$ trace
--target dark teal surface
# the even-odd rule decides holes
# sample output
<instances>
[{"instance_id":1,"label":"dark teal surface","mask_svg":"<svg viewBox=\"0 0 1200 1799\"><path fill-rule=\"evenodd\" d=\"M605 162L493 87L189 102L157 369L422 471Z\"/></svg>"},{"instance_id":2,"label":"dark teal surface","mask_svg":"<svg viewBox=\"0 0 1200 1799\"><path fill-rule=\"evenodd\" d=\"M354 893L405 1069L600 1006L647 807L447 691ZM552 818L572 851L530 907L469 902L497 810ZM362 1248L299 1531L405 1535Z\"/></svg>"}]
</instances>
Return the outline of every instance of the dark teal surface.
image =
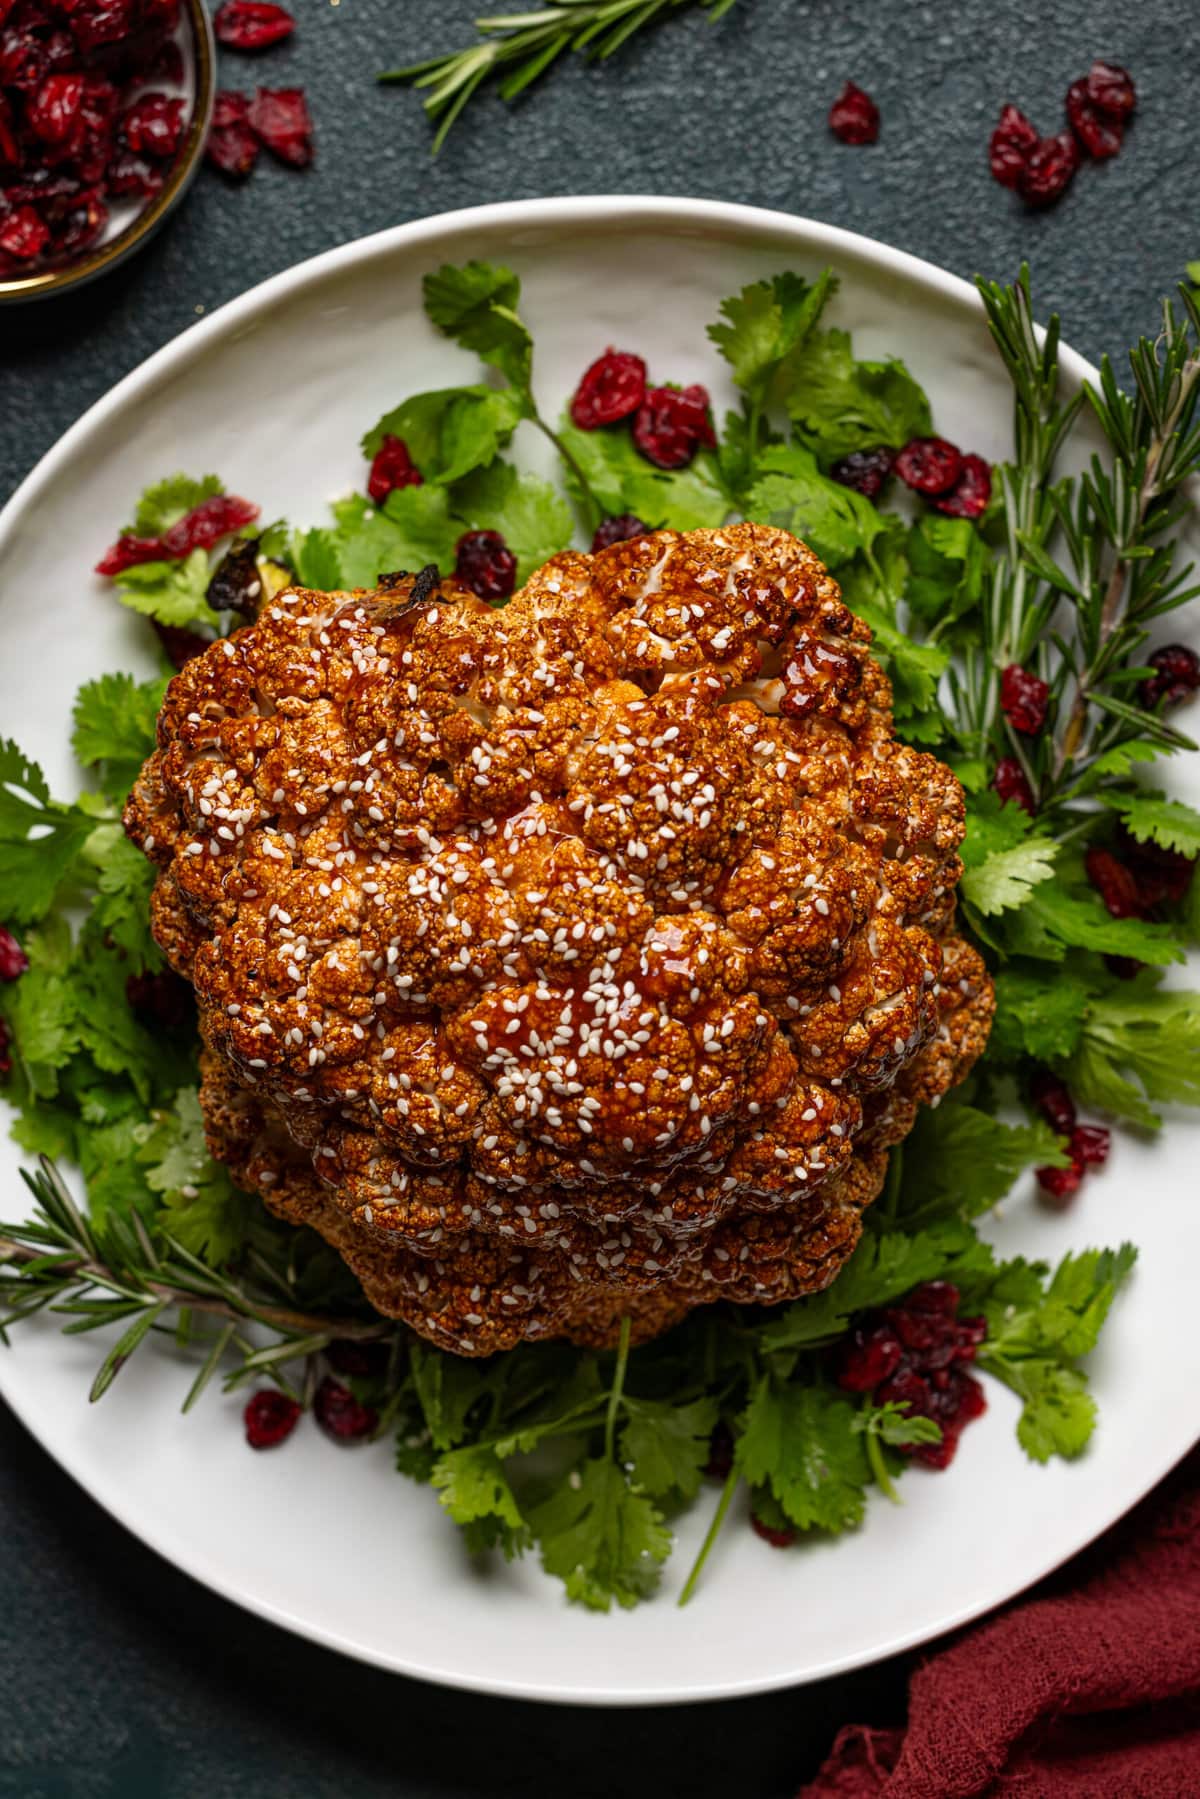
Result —
<instances>
[{"instance_id":1,"label":"dark teal surface","mask_svg":"<svg viewBox=\"0 0 1200 1799\"><path fill-rule=\"evenodd\" d=\"M687 15L636 42L608 69L565 66L517 109L482 100L431 164L425 122L411 94L373 86L374 71L465 41L472 0L416 6L409 0L292 0L301 26L293 43L257 61L224 59L227 86L306 84L318 131L318 166L300 177L265 162L246 189L232 190L208 170L158 240L124 269L68 301L0 311L0 499L93 399L172 335L265 276L332 245L424 214L504 198L606 191L693 194L774 206L862 231L963 273L1008 276L1028 257L1042 314L1059 308L1068 340L1092 358L1155 326L1157 301L1200 251L1194 124L1200 14L1167 0L971 0L929 5L887 0L742 0L718 28ZM107 1519L0 1408L0 1796L4 1799L376 1799L506 1799L509 1794L551 1799L784 1799L815 1766L843 1722L895 1719L903 1703L902 1669L895 1664L814 1689L702 1709L612 1713L542 1708L434 1690L356 1666L256 1622L173 1571ZM986 137L1003 100L1017 100L1045 130L1058 128L1063 90L1097 53L1128 64L1137 77L1143 105L1124 152L1113 164L1086 168L1059 209L1033 217L987 176ZM846 77L870 89L884 113L880 145L850 150L828 137L824 112Z\"/></svg>"}]
</instances>

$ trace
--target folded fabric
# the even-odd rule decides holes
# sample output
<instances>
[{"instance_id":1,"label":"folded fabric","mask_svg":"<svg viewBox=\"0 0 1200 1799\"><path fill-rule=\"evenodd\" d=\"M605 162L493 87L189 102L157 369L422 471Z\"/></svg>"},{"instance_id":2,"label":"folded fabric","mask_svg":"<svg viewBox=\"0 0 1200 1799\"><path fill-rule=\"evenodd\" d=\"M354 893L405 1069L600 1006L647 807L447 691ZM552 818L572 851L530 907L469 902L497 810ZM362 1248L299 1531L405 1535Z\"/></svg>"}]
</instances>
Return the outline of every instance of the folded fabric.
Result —
<instances>
[{"instance_id":1,"label":"folded fabric","mask_svg":"<svg viewBox=\"0 0 1200 1799\"><path fill-rule=\"evenodd\" d=\"M819 1775L802 1789L797 1799L970 1799L974 1795L1058 1799L1182 1799L1200 1795L1200 1452L1196 1452L1126 1518L1071 1563L1020 1599L925 1654L910 1673L908 1725L893 1731L853 1725L841 1731Z\"/></svg>"}]
</instances>

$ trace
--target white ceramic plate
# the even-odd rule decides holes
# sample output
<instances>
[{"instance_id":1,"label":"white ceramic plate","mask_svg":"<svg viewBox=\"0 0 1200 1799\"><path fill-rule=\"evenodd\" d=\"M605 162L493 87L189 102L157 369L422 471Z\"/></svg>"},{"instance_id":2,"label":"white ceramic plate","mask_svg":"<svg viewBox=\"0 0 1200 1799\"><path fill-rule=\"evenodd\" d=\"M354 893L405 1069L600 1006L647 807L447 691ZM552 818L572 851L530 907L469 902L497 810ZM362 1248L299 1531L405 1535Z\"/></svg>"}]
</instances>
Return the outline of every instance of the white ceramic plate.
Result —
<instances>
[{"instance_id":1,"label":"white ceramic plate","mask_svg":"<svg viewBox=\"0 0 1200 1799\"><path fill-rule=\"evenodd\" d=\"M392 1669L463 1687L543 1700L650 1704L745 1694L815 1679L917 1644L996 1605L1071 1555L1125 1510L1187 1450L1195 1426L1194 1271L1200 1252L1200 1213L1193 1202L1200 1128L1180 1118L1155 1147L1119 1137L1108 1172L1090 1181L1077 1210L1055 1218L1018 1193L988 1228L1003 1250L1056 1258L1067 1248L1134 1237L1143 1257L1092 1365L1103 1424L1082 1463L1035 1468L1014 1441L1015 1399L991 1385L987 1417L967 1432L952 1472L908 1476L900 1509L876 1502L856 1536L778 1554L735 1523L724 1533L690 1608L673 1603L716 1495L684 1522L660 1598L630 1613L597 1616L570 1606L535 1564L473 1566L430 1494L392 1473L385 1445L350 1454L303 1430L281 1454L252 1456L243 1445L238 1404L210 1391L189 1419L177 1411L188 1377L167 1348L142 1351L98 1408L85 1399L100 1344L26 1325L0 1355L0 1390L46 1448L98 1501L155 1550L232 1600L324 1644ZM721 299L748 281L790 266L808 274L831 262L843 280L835 311L862 355L900 354L931 393L940 430L989 457L1007 452L1011 402L972 288L920 261L838 230L773 213L711 203L620 198L503 204L416 223L340 249L270 281L191 329L122 382L65 436L0 514L0 720L64 792L73 782L67 719L76 684L102 670L140 666L140 627L86 572L146 482L176 468L218 472L272 515L314 523L327 501L362 481L358 436L386 407L412 391L476 377L474 360L435 336L421 313L420 276L445 259L502 258L519 270L537 346L537 385L547 411L558 407L582 367L609 342L638 348L663 375L708 383L720 408L733 394L704 332ZM15 1148L0 1146L0 1216L22 1205ZM516 451L536 467L540 447L531 430ZM1072 381L1089 372L1077 356L1063 353Z\"/></svg>"}]
</instances>

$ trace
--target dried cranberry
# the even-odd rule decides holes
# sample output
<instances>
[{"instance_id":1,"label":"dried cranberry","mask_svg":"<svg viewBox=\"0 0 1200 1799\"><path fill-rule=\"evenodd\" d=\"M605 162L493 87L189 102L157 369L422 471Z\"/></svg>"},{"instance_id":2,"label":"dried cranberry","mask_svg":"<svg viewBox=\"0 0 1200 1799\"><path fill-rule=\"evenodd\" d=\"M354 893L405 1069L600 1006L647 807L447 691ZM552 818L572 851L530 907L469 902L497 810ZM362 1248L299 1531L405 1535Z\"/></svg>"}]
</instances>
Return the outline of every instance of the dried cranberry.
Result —
<instances>
[{"instance_id":1,"label":"dried cranberry","mask_svg":"<svg viewBox=\"0 0 1200 1799\"><path fill-rule=\"evenodd\" d=\"M26 971L29 965L28 960L15 937L4 927L0 925L0 981L13 981Z\"/></svg>"},{"instance_id":2,"label":"dried cranberry","mask_svg":"<svg viewBox=\"0 0 1200 1799\"><path fill-rule=\"evenodd\" d=\"M61 255L72 255L94 243L108 222L109 211L97 192L91 191L81 196L79 202L67 215L54 236L54 250Z\"/></svg>"},{"instance_id":3,"label":"dried cranberry","mask_svg":"<svg viewBox=\"0 0 1200 1799\"><path fill-rule=\"evenodd\" d=\"M18 168L22 160L21 150L16 137L15 126L11 104L4 94L0 91L0 164L6 164L12 168Z\"/></svg>"},{"instance_id":4,"label":"dried cranberry","mask_svg":"<svg viewBox=\"0 0 1200 1799\"><path fill-rule=\"evenodd\" d=\"M934 1419L943 1433L938 1445L913 1445L904 1452L935 1468L948 1466L965 1423L985 1408L982 1391L963 1365L973 1361L988 1332L984 1318L958 1318L959 1290L949 1282L935 1281L922 1284L894 1305L865 1315L837 1353L838 1385L851 1392L870 1392L876 1405L891 1403L905 1406L912 1415Z\"/></svg>"},{"instance_id":5,"label":"dried cranberry","mask_svg":"<svg viewBox=\"0 0 1200 1799\"><path fill-rule=\"evenodd\" d=\"M40 254L50 240L50 229L32 205L24 205L16 208L0 225L0 248L11 256L30 261Z\"/></svg>"},{"instance_id":6,"label":"dried cranberry","mask_svg":"<svg viewBox=\"0 0 1200 1799\"><path fill-rule=\"evenodd\" d=\"M129 0L83 0L83 4L75 5L71 15L72 30L79 49L88 54L105 46L118 44L129 37L132 27L132 7Z\"/></svg>"},{"instance_id":7,"label":"dried cranberry","mask_svg":"<svg viewBox=\"0 0 1200 1799\"><path fill-rule=\"evenodd\" d=\"M1110 1153L1111 1133L1106 1127L1085 1124L1077 1126L1071 1134L1069 1148L1073 1164L1079 1162L1085 1167L1099 1167L1105 1164Z\"/></svg>"},{"instance_id":8,"label":"dried cranberry","mask_svg":"<svg viewBox=\"0 0 1200 1799\"><path fill-rule=\"evenodd\" d=\"M81 74L50 74L40 85L26 111L26 120L31 131L45 143L58 145L69 139L78 119L84 92L84 81Z\"/></svg>"},{"instance_id":9,"label":"dried cranberry","mask_svg":"<svg viewBox=\"0 0 1200 1799\"><path fill-rule=\"evenodd\" d=\"M1085 870L1089 881L1098 892L1110 914L1118 919L1143 917L1144 910L1133 873L1108 849L1094 844L1087 850L1084 860Z\"/></svg>"},{"instance_id":10,"label":"dried cranberry","mask_svg":"<svg viewBox=\"0 0 1200 1799\"><path fill-rule=\"evenodd\" d=\"M113 579L126 569L144 562L163 559L162 538L141 538L131 534L124 534L105 554L93 571Z\"/></svg>"},{"instance_id":11,"label":"dried cranberry","mask_svg":"<svg viewBox=\"0 0 1200 1799\"><path fill-rule=\"evenodd\" d=\"M4 32L0 39L0 85L24 93L35 91L48 71L48 61L46 51L42 43L21 30L13 28Z\"/></svg>"},{"instance_id":12,"label":"dried cranberry","mask_svg":"<svg viewBox=\"0 0 1200 1799\"><path fill-rule=\"evenodd\" d=\"M616 351L611 347L586 369L571 403L570 416L577 427L588 430L615 423L635 413L642 405L646 396L646 365L643 359L632 353Z\"/></svg>"},{"instance_id":13,"label":"dried cranberry","mask_svg":"<svg viewBox=\"0 0 1200 1799\"><path fill-rule=\"evenodd\" d=\"M280 160L292 167L306 167L313 159L312 124L303 89L270 90L259 87L249 109L249 125L263 144Z\"/></svg>"},{"instance_id":14,"label":"dried cranberry","mask_svg":"<svg viewBox=\"0 0 1200 1799\"><path fill-rule=\"evenodd\" d=\"M256 163L260 148L259 141L245 120L233 120L220 126L215 117L207 138L205 152L207 160L223 174L236 179L243 179L251 173ZM227 96L217 98L241 100L242 96Z\"/></svg>"},{"instance_id":15,"label":"dried cranberry","mask_svg":"<svg viewBox=\"0 0 1200 1799\"><path fill-rule=\"evenodd\" d=\"M1068 87L1066 98L1066 114L1071 127L1085 152L1094 159L1107 159L1117 154L1121 147L1124 130L1123 121L1101 111L1090 97L1086 80L1081 78Z\"/></svg>"},{"instance_id":16,"label":"dried cranberry","mask_svg":"<svg viewBox=\"0 0 1200 1799\"><path fill-rule=\"evenodd\" d=\"M397 489L423 484L423 476L412 462L408 449L403 440L389 433L384 438L372 461L367 484L368 495L377 505L381 505L389 493Z\"/></svg>"},{"instance_id":17,"label":"dried cranberry","mask_svg":"<svg viewBox=\"0 0 1200 1799\"><path fill-rule=\"evenodd\" d=\"M373 1341L361 1342L350 1339L339 1339L329 1344L325 1355L336 1372L351 1377L368 1377L384 1373L389 1359L389 1349L386 1343Z\"/></svg>"},{"instance_id":18,"label":"dried cranberry","mask_svg":"<svg viewBox=\"0 0 1200 1799\"><path fill-rule=\"evenodd\" d=\"M314 1415L321 1426L331 1437L343 1442L359 1441L373 1433L379 1422L377 1411L357 1401L349 1389L330 1375L326 1375L317 1386L313 1402Z\"/></svg>"},{"instance_id":19,"label":"dried cranberry","mask_svg":"<svg viewBox=\"0 0 1200 1799\"><path fill-rule=\"evenodd\" d=\"M1054 1209L1066 1209L1081 1185L1084 1172L1082 1162L1073 1158L1066 1167L1040 1167L1035 1172L1039 1188L1044 1201Z\"/></svg>"},{"instance_id":20,"label":"dried cranberry","mask_svg":"<svg viewBox=\"0 0 1200 1799\"><path fill-rule=\"evenodd\" d=\"M978 519L987 508L991 494L991 470L989 464L977 455L969 453L963 456L961 473L955 485L948 494L933 498L932 503L936 510L951 517Z\"/></svg>"},{"instance_id":21,"label":"dried cranberry","mask_svg":"<svg viewBox=\"0 0 1200 1799\"><path fill-rule=\"evenodd\" d=\"M126 112L121 122L121 134L130 151L162 160L170 159L177 153L185 125L185 101L160 93L149 93L139 97Z\"/></svg>"},{"instance_id":22,"label":"dried cranberry","mask_svg":"<svg viewBox=\"0 0 1200 1799\"><path fill-rule=\"evenodd\" d=\"M239 92L227 90L219 90L215 96L211 123L213 127L219 129L246 122L249 115L249 100Z\"/></svg>"},{"instance_id":23,"label":"dried cranberry","mask_svg":"<svg viewBox=\"0 0 1200 1799\"><path fill-rule=\"evenodd\" d=\"M705 1465L704 1472L713 1478L723 1480L727 1478L733 1467L735 1444L733 1434L729 1427L723 1420L719 1420L710 1435L708 1460Z\"/></svg>"},{"instance_id":24,"label":"dried cranberry","mask_svg":"<svg viewBox=\"0 0 1200 1799\"><path fill-rule=\"evenodd\" d=\"M175 1029L194 1021L194 1009L190 985L170 970L154 974L145 973L128 976L125 986L126 1000L131 1010L148 1024L161 1029Z\"/></svg>"},{"instance_id":25,"label":"dried cranberry","mask_svg":"<svg viewBox=\"0 0 1200 1799\"><path fill-rule=\"evenodd\" d=\"M1020 176L1018 186L1020 194L1029 206L1038 208L1051 205L1060 198L1072 181L1079 165L1079 151L1073 132L1066 130L1043 140L1030 152Z\"/></svg>"},{"instance_id":26,"label":"dried cranberry","mask_svg":"<svg viewBox=\"0 0 1200 1799\"><path fill-rule=\"evenodd\" d=\"M481 598L490 601L508 599L515 587L517 560L500 533L488 530L467 532L457 540L455 572L459 579Z\"/></svg>"},{"instance_id":27,"label":"dried cranberry","mask_svg":"<svg viewBox=\"0 0 1200 1799\"><path fill-rule=\"evenodd\" d=\"M247 52L268 48L289 36L295 28L295 21L287 9L268 0L226 0L214 14L213 25L218 42L230 49Z\"/></svg>"},{"instance_id":28,"label":"dried cranberry","mask_svg":"<svg viewBox=\"0 0 1200 1799\"><path fill-rule=\"evenodd\" d=\"M647 389L644 401L634 417L633 439L640 453L657 466L666 469L678 469L689 465L701 446L714 447L715 439L709 414L709 397L706 389L697 383L682 390L665 387Z\"/></svg>"},{"instance_id":29,"label":"dried cranberry","mask_svg":"<svg viewBox=\"0 0 1200 1799\"><path fill-rule=\"evenodd\" d=\"M594 554L617 543L630 540L648 533L649 527L636 515L626 514L605 518L595 530L591 547Z\"/></svg>"},{"instance_id":30,"label":"dried cranberry","mask_svg":"<svg viewBox=\"0 0 1200 1799\"><path fill-rule=\"evenodd\" d=\"M163 170L126 151L118 154L110 163L106 172L105 184L111 196L149 198L161 191L165 178Z\"/></svg>"},{"instance_id":31,"label":"dried cranberry","mask_svg":"<svg viewBox=\"0 0 1200 1799\"><path fill-rule=\"evenodd\" d=\"M830 109L828 118L829 128L840 141L850 145L865 145L877 141L880 129L880 113L877 105L869 95L855 84L848 81Z\"/></svg>"},{"instance_id":32,"label":"dried cranberry","mask_svg":"<svg viewBox=\"0 0 1200 1799\"><path fill-rule=\"evenodd\" d=\"M986 1411L987 1403L982 1386L974 1376L961 1370L956 1370L945 1402L937 1408L937 1420L942 1430L941 1442L916 1446L915 1458L933 1470L944 1470L953 1460L963 1430L966 1424Z\"/></svg>"},{"instance_id":33,"label":"dried cranberry","mask_svg":"<svg viewBox=\"0 0 1200 1799\"><path fill-rule=\"evenodd\" d=\"M253 1393L244 1410L244 1423L246 1440L250 1447L259 1450L274 1447L286 1440L292 1434L302 1409L298 1401L275 1389L266 1389Z\"/></svg>"},{"instance_id":34,"label":"dried cranberry","mask_svg":"<svg viewBox=\"0 0 1200 1799\"><path fill-rule=\"evenodd\" d=\"M757 1535L772 1546L781 1549L791 1547L797 1539L798 1533L794 1527L787 1525L772 1525L765 1522L756 1513L752 1512L750 1522L752 1528Z\"/></svg>"},{"instance_id":35,"label":"dried cranberry","mask_svg":"<svg viewBox=\"0 0 1200 1799\"><path fill-rule=\"evenodd\" d=\"M1068 1138L1076 1126L1077 1115L1074 1101L1065 1083L1049 1070L1039 1070L1031 1079L1029 1089L1031 1101L1040 1114L1057 1134Z\"/></svg>"},{"instance_id":36,"label":"dried cranberry","mask_svg":"<svg viewBox=\"0 0 1200 1799\"><path fill-rule=\"evenodd\" d=\"M1036 737L1044 728L1047 718L1050 690L1047 683L1019 664L1010 664L1003 670L1000 688L1001 707L1010 725L1023 734Z\"/></svg>"},{"instance_id":37,"label":"dried cranberry","mask_svg":"<svg viewBox=\"0 0 1200 1799\"><path fill-rule=\"evenodd\" d=\"M862 1392L870 1391L893 1374L902 1357L903 1349L899 1338L889 1324L882 1324L869 1331L860 1326L854 1330L843 1352L838 1383L848 1390Z\"/></svg>"},{"instance_id":38,"label":"dried cranberry","mask_svg":"<svg viewBox=\"0 0 1200 1799\"><path fill-rule=\"evenodd\" d=\"M1039 140L1038 132L1025 115L1014 105L1008 104L1003 107L989 144L989 164L994 179L1007 188L1017 188L1028 156Z\"/></svg>"},{"instance_id":39,"label":"dried cranberry","mask_svg":"<svg viewBox=\"0 0 1200 1799\"><path fill-rule=\"evenodd\" d=\"M1182 644L1174 643L1161 646L1147 657L1147 664L1157 672L1143 681L1137 690L1143 708L1151 710L1161 702L1175 704L1189 697L1200 688L1200 659L1194 651Z\"/></svg>"},{"instance_id":40,"label":"dried cranberry","mask_svg":"<svg viewBox=\"0 0 1200 1799\"><path fill-rule=\"evenodd\" d=\"M873 502L878 498L895 464L896 451L886 446L881 445L869 449L854 451L833 464L829 472L832 479L856 491Z\"/></svg>"},{"instance_id":41,"label":"dried cranberry","mask_svg":"<svg viewBox=\"0 0 1200 1799\"><path fill-rule=\"evenodd\" d=\"M168 660L176 670L180 670L192 659L206 650L212 640L184 627L166 625L154 619L153 626Z\"/></svg>"},{"instance_id":42,"label":"dried cranberry","mask_svg":"<svg viewBox=\"0 0 1200 1799\"><path fill-rule=\"evenodd\" d=\"M1003 803L1015 803L1028 813L1033 814L1036 808L1033 792L1019 761L1013 757L1005 757L998 760L992 779L992 787Z\"/></svg>"},{"instance_id":43,"label":"dried cranberry","mask_svg":"<svg viewBox=\"0 0 1200 1799\"><path fill-rule=\"evenodd\" d=\"M1104 965L1115 978L1128 981L1135 979L1146 965L1133 957L1106 954L1103 958Z\"/></svg>"},{"instance_id":44,"label":"dried cranberry","mask_svg":"<svg viewBox=\"0 0 1200 1799\"><path fill-rule=\"evenodd\" d=\"M1124 68L1097 59L1093 63L1086 80L1087 93L1093 105L1102 112L1116 118L1127 119L1136 109L1136 89L1132 78Z\"/></svg>"},{"instance_id":45,"label":"dried cranberry","mask_svg":"<svg viewBox=\"0 0 1200 1799\"><path fill-rule=\"evenodd\" d=\"M942 496L955 488L963 472L963 456L956 446L941 438L913 438L899 453L895 460L895 473L913 490L931 497Z\"/></svg>"},{"instance_id":46,"label":"dried cranberry","mask_svg":"<svg viewBox=\"0 0 1200 1799\"><path fill-rule=\"evenodd\" d=\"M11 1072L12 1066L10 1051L11 1038L5 1021L0 1017L0 1079L6 1078Z\"/></svg>"},{"instance_id":47,"label":"dried cranberry","mask_svg":"<svg viewBox=\"0 0 1200 1799\"><path fill-rule=\"evenodd\" d=\"M1133 874L1143 908L1149 911L1165 902L1178 903L1189 890L1197 859L1151 842L1137 842L1122 825L1118 830L1114 841L1116 853Z\"/></svg>"},{"instance_id":48,"label":"dried cranberry","mask_svg":"<svg viewBox=\"0 0 1200 1799\"><path fill-rule=\"evenodd\" d=\"M182 559L197 549L209 549L222 538L246 527L259 517L260 507L230 493L210 497L173 524L162 536L163 553L167 559Z\"/></svg>"}]
</instances>

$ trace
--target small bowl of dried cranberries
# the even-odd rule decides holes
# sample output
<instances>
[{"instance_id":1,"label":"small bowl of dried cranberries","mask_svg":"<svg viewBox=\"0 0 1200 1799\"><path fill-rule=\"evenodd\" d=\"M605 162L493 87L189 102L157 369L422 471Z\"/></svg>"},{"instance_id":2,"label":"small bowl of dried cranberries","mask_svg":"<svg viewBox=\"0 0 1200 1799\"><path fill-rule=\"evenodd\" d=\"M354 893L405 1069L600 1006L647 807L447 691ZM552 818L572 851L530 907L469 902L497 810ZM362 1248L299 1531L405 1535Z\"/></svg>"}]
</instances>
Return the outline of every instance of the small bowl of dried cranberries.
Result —
<instances>
[{"instance_id":1,"label":"small bowl of dried cranberries","mask_svg":"<svg viewBox=\"0 0 1200 1799\"><path fill-rule=\"evenodd\" d=\"M20 301L64 292L116 265L144 243L183 194L202 157L215 95L215 54L212 28L203 0L0 0L0 301Z\"/></svg>"}]
</instances>

